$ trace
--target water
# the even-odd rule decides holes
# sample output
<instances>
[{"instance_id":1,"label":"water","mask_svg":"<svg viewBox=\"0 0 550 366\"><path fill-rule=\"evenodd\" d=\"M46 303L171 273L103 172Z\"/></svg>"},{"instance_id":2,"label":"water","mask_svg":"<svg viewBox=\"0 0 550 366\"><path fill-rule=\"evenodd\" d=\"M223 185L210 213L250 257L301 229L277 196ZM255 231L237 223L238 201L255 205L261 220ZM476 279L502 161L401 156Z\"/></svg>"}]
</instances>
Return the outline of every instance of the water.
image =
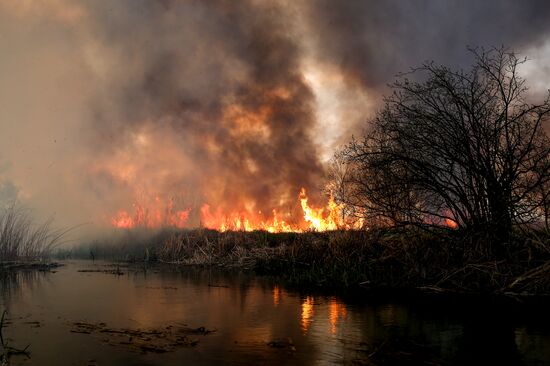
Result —
<instances>
[{"instance_id":1,"label":"water","mask_svg":"<svg viewBox=\"0 0 550 366\"><path fill-rule=\"evenodd\" d=\"M92 268L100 269L113 268L87 262L69 262L54 273L33 272L1 277L1 300L8 313L9 323L3 332L10 345L20 348L30 344L31 359L15 355L11 360L12 365L90 365L255 364L275 365L380 364L514 364L536 365L550 364L550 321L544 308L492 304L462 303L434 300L387 300L375 298L346 299L293 292L266 279L244 274L229 274L216 271L189 269L178 271L151 270L134 272L121 268L125 275L77 271ZM113 343L108 334L97 332L90 334L73 333L75 322L104 323L110 328L163 329L167 326L205 327L216 331L206 335L191 335L199 343L195 346L182 346L165 353L143 353L129 347ZM268 345L273 339L280 348Z\"/></svg>"}]
</instances>

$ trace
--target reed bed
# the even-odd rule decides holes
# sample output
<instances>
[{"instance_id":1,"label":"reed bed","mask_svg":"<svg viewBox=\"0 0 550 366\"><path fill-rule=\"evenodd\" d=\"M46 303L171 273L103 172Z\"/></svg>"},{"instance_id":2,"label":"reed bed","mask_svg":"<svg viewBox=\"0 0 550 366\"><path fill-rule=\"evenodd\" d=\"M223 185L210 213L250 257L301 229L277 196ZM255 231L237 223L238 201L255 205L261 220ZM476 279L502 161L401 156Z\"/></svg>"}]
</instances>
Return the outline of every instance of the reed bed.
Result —
<instances>
[{"instance_id":1,"label":"reed bed","mask_svg":"<svg viewBox=\"0 0 550 366\"><path fill-rule=\"evenodd\" d=\"M129 232L124 236L107 244L98 242L71 252L73 256L90 257L113 260L158 262L184 266L212 266L253 270L259 274L278 276L291 284L340 288L362 287L372 289L418 289L434 292L480 293L516 295L550 294L550 236L547 232L532 230L517 232L512 241L503 245L498 255L487 248L483 241L492 242L488 237L446 230L427 230L411 227L407 228L385 228L362 231L341 231L274 234L262 231L248 232L221 232L203 229L158 232L147 235Z\"/></svg>"},{"instance_id":2,"label":"reed bed","mask_svg":"<svg viewBox=\"0 0 550 366\"><path fill-rule=\"evenodd\" d=\"M60 244L67 230L57 230L52 227L52 219L40 224L35 224L30 217L29 213L15 204L12 204L0 212L0 262L4 263L11 262L23 262L38 261L47 258L55 247Z\"/></svg>"}]
</instances>

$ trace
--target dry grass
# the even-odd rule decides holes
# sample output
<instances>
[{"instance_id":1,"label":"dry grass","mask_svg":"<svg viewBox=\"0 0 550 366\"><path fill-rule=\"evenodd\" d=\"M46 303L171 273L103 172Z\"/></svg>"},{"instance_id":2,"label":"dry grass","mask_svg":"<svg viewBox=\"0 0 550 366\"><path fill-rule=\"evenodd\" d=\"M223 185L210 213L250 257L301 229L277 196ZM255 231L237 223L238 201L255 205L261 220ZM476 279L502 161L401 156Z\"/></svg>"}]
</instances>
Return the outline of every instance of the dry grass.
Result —
<instances>
[{"instance_id":1,"label":"dry grass","mask_svg":"<svg viewBox=\"0 0 550 366\"><path fill-rule=\"evenodd\" d=\"M258 260L282 253L285 249L284 241L275 247L270 247L268 236L272 235L265 232L246 233L240 232L229 232L221 233L210 230L193 230L171 234L161 245L157 252L158 260L166 263L192 265L216 265L228 267L238 267L251 268L255 267Z\"/></svg>"},{"instance_id":2,"label":"dry grass","mask_svg":"<svg viewBox=\"0 0 550 366\"><path fill-rule=\"evenodd\" d=\"M257 273L281 277L291 284L343 288L356 287L406 289L418 288L429 291L448 292L517 294L550 294L550 235L544 232L528 231L518 232L511 243L503 244L497 256L494 251L487 251L483 241L491 239L478 234L474 236L465 233L446 230L428 231L414 228L389 228L364 231L347 231L292 233L274 234L262 231L250 232L220 232L203 229L161 232L146 236L128 232L128 237L112 241L107 245L96 244L87 248L81 247L79 251L83 257L89 257L91 251L97 258L114 260L163 262L179 265L210 266L251 269Z\"/></svg>"},{"instance_id":3,"label":"dry grass","mask_svg":"<svg viewBox=\"0 0 550 366\"><path fill-rule=\"evenodd\" d=\"M53 229L51 219L39 225L34 224L27 212L15 204L12 204L0 212L0 262L15 261L32 261L41 260L49 256L51 250L59 244L67 231Z\"/></svg>"},{"instance_id":4,"label":"dry grass","mask_svg":"<svg viewBox=\"0 0 550 366\"><path fill-rule=\"evenodd\" d=\"M534 232L529 238L523 234L507 245L500 258L488 256L483 245L472 245L473 238L443 231L434 233L409 228L365 231L338 231L322 233L282 234L231 232L220 233L213 231L199 230L174 233L158 246L157 256L159 261L179 264L253 268L259 273L282 276L292 283L338 287L361 286L376 288L419 288L430 291L445 292L527 294L550 294L550 237Z\"/></svg>"}]
</instances>

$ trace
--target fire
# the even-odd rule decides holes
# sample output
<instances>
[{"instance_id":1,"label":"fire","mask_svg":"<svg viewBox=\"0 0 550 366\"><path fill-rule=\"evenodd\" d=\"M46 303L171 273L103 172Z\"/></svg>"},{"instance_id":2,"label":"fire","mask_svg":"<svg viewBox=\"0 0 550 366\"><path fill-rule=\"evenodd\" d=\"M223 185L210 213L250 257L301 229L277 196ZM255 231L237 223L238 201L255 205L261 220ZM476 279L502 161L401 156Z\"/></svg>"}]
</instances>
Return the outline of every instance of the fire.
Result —
<instances>
[{"instance_id":1,"label":"fire","mask_svg":"<svg viewBox=\"0 0 550 366\"><path fill-rule=\"evenodd\" d=\"M455 218L455 216L450 210L446 210L445 209L444 214L445 217L443 221L445 226L446 226L451 229L457 229L458 227L458 223Z\"/></svg>"},{"instance_id":2,"label":"fire","mask_svg":"<svg viewBox=\"0 0 550 366\"><path fill-rule=\"evenodd\" d=\"M337 204L331 194L325 207L311 207L308 201L306 190L302 187L298 197L303 216L296 219L289 213L284 214L275 208L271 212L267 217L260 212L253 212L249 210L234 211L227 213L220 208L214 209L208 204L203 204L200 208L200 226L221 231L247 231L262 230L274 233L285 232L326 231L353 228L343 220L342 206ZM190 208L183 210L174 210L172 201L165 209L161 209L160 199L156 198L154 208L146 208L135 203L133 215L124 210L119 211L117 215L110 222L115 227L129 229L137 227L156 228L168 226L182 228L187 227L187 221L191 212Z\"/></svg>"},{"instance_id":3,"label":"fire","mask_svg":"<svg viewBox=\"0 0 550 366\"><path fill-rule=\"evenodd\" d=\"M339 220L341 209L341 207L335 203L332 194L330 196L327 208L316 209L309 207L308 200L305 189L303 187L300 193L300 201L304 216L305 221L309 223L311 229L318 231L336 230L343 227L343 220ZM324 214L328 211L328 215Z\"/></svg>"},{"instance_id":4,"label":"fire","mask_svg":"<svg viewBox=\"0 0 550 366\"><path fill-rule=\"evenodd\" d=\"M174 207L173 201L170 201L163 209L161 200L157 197L152 208L146 208L138 204L134 204L134 214L132 215L125 210L120 210L116 216L111 219L111 225L117 228L130 229L138 227L148 228L167 227L171 227L184 228L190 213L190 209L180 210L175 210Z\"/></svg>"},{"instance_id":5,"label":"fire","mask_svg":"<svg viewBox=\"0 0 550 366\"><path fill-rule=\"evenodd\" d=\"M239 231L245 231L264 230L270 232L290 232L317 231L324 231L335 230L346 227L341 216L341 206L337 205L331 195L327 207L313 208L309 206L305 189L302 188L299 195L300 202L303 213L303 223L295 224L291 224L275 209L272 210L272 215L267 219L260 219L259 215L255 215L249 212L234 212L229 214L225 214L219 209L212 213L208 204L203 205L201 209L201 223L204 227L224 231L230 230Z\"/></svg>"},{"instance_id":6,"label":"fire","mask_svg":"<svg viewBox=\"0 0 550 366\"><path fill-rule=\"evenodd\" d=\"M447 226L452 229L457 229L458 227L458 223L454 220L449 218L445 218L445 222L446 226Z\"/></svg>"},{"instance_id":7,"label":"fire","mask_svg":"<svg viewBox=\"0 0 550 366\"><path fill-rule=\"evenodd\" d=\"M288 224L278 213L276 209L272 209L272 216L266 220L258 219L260 212L256 217L251 213L245 211L226 214L219 209L212 213L208 204L204 204L201 208L201 225L204 227L221 231L245 231L264 230L270 232L291 232L304 231L298 227Z\"/></svg>"}]
</instances>

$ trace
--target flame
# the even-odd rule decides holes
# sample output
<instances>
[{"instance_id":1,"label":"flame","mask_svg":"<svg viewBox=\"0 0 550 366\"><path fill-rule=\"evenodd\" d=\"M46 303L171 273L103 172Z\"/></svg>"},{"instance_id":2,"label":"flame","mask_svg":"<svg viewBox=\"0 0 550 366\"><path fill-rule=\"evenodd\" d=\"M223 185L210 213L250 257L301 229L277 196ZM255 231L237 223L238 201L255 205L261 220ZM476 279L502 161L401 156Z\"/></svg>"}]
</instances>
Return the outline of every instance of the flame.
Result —
<instances>
[{"instance_id":1,"label":"flame","mask_svg":"<svg viewBox=\"0 0 550 366\"><path fill-rule=\"evenodd\" d=\"M271 217L267 219L262 219L258 216L246 211L224 214L221 209L212 212L208 204L204 204L201 208L201 223L204 227L224 231L230 230L241 231L245 231L264 230L270 232L291 232L318 231L324 231L335 230L346 227L342 219L340 219L342 207L336 204L331 194L330 198L326 207L314 208L309 206L306 191L303 187L298 197L300 202L303 213L303 223L297 224L291 224L274 208Z\"/></svg>"},{"instance_id":2,"label":"flame","mask_svg":"<svg viewBox=\"0 0 550 366\"><path fill-rule=\"evenodd\" d=\"M291 232L304 231L298 227L287 224L278 213L276 209L273 209L271 219L263 220L253 216L256 216L246 211L240 212L235 212L228 214L223 213L221 209L211 212L209 204L204 204L201 208L201 225L207 228L223 231L245 231L264 230L270 232Z\"/></svg>"},{"instance_id":3,"label":"flame","mask_svg":"<svg viewBox=\"0 0 550 366\"><path fill-rule=\"evenodd\" d=\"M457 229L458 227L458 223L454 220L449 218L445 218L445 223L449 228L453 229Z\"/></svg>"},{"instance_id":4,"label":"flame","mask_svg":"<svg viewBox=\"0 0 550 366\"><path fill-rule=\"evenodd\" d=\"M262 230L274 233L287 232L326 231L342 229L360 228L364 225L362 220L358 220L352 224L345 221L342 212L343 206L336 203L331 194L328 199L328 203L323 207L313 207L309 204L306 190L301 188L298 198L302 212L302 217L294 218L290 212L282 213L274 207L268 217L259 212L255 212L251 209L245 209L238 211L226 212L219 207L214 209L207 202L200 207L200 226L221 231L249 231ZM171 201L165 209L160 209L160 200L157 196L154 208L146 208L138 204L134 204L134 215L129 214L126 210L120 210L111 222L114 227L129 229L136 227L157 228L167 226L182 228L186 226L191 210L190 208L183 210L175 211Z\"/></svg>"},{"instance_id":5,"label":"flame","mask_svg":"<svg viewBox=\"0 0 550 366\"><path fill-rule=\"evenodd\" d=\"M444 216L446 216L443 221L446 226L451 229L457 229L458 227L458 223L455 218L455 215L449 210L445 210L444 212Z\"/></svg>"},{"instance_id":6,"label":"flame","mask_svg":"<svg viewBox=\"0 0 550 366\"><path fill-rule=\"evenodd\" d=\"M343 222L339 218L341 210L341 207L335 203L332 195L330 195L329 201L326 209L324 208L316 209L309 207L308 200L305 189L302 187L300 194L300 201L304 216L305 221L310 224L310 229L313 229L317 231L321 231L336 230L343 227ZM324 214L328 211L328 215Z\"/></svg>"},{"instance_id":7,"label":"flame","mask_svg":"<svg viewBox=\"0 0 550 366\"><path fill-rule=\"evenodd\" d=\"M190 209L178 210L174 210L174 206L173 201L170 201L163 209L161 201L158 197L155 200L155 204L150 208L146 208L138 204L134 204L134 214L132 215L125 210L120 210L115 217L110 220L113 227L124 229L130 229L140 227L147 228L170 227L184 228L190 213Z\"/></svg>"}]
</instances>

